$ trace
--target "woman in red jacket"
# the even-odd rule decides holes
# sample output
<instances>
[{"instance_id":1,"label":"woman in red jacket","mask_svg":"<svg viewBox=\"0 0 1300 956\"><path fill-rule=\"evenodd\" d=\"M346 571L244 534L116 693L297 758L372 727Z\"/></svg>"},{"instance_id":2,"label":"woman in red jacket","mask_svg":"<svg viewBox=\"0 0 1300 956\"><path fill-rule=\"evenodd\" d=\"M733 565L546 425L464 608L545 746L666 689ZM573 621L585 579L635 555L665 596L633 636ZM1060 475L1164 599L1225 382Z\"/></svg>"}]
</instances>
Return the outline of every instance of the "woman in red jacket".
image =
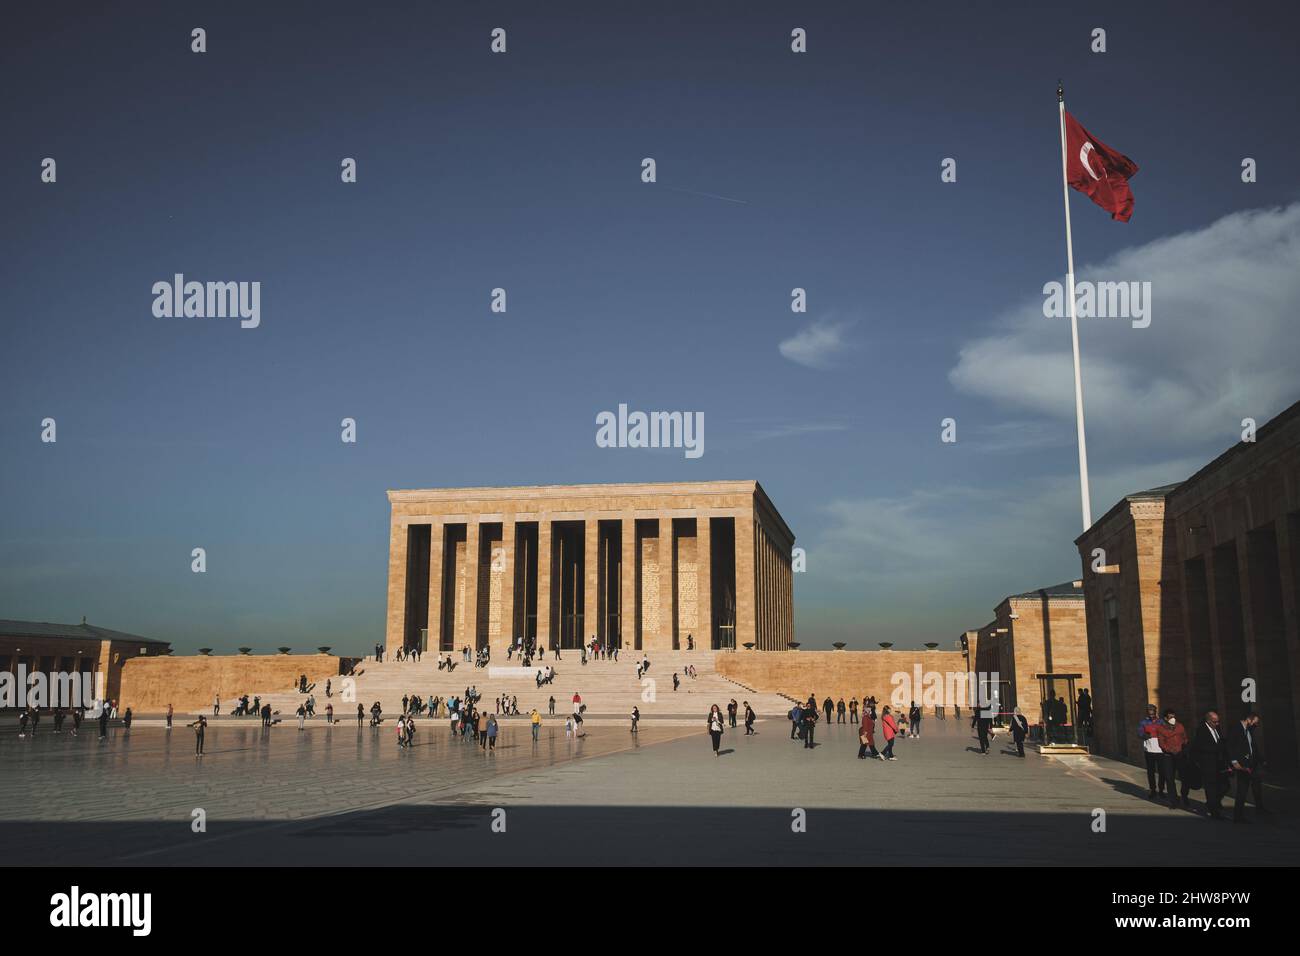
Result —
<instances>
[{"instance_id":1,"label":"woman in red jacket","mask_svg":"<svg viewBox=\"0 0 1300 956\"><path fill-rule=\"evenodd\" d=\"M872 712L868 709L863 711L859 730L860 742L860 747L858 755L859 759L874 758L882 758L874 744L875 722Z\"/></svg>"},{"instance_id":2,"label":"woman in red jacket","mask_svg":"<svg viewBox=\"0 0 1300 956\"><path fill-rule=\"evenodd\" d=\"M882 723L884 736L886 744L881 758L892 761L896 759L893 753L894 740L898 731L898 727L890 708L887 704L882 710Z\"/></svg>"},{"instance_id":3,"label":"woman in red jacket","mask_svg":"<svg viewBox=\"0 0 1300 956\"><path fill-rule=\"evenodd\" d=\"M1163 721L1153 724L1154 734L1158 738L1160 749L1160 759L1163 771L1162 782L1167 789L1170 808L1178 809L1178 802L1175 796L1175 772L1181 784L1181 802L1183 807L1191 809L1188 799L1189 786L1187 768L1188 740L1185 728L1177 719L1173 709L1165 709Z\"/></svg>"}]
</instances>

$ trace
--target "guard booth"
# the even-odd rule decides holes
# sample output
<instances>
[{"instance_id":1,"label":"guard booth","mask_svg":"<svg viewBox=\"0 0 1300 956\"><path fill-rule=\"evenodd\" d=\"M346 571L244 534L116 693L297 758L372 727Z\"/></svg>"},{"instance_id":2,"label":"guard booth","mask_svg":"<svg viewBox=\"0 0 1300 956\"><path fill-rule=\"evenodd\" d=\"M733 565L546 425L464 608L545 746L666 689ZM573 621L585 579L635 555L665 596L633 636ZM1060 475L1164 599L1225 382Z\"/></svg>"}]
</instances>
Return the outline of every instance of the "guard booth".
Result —
<instances>
[{"instance_id":1,"label":"guard booth","mask_svg":"<svg viewBox=\"0 0 1300 956\"><path fill-rule=\"evenodd\" d=\"M1041 734L1040 751L1046 753L1088 753L1076 710L1076 682L1083 677L1077 673L1047 673L1035 675L1039 685L1039 711L1038 718Z\"/></svg>"}]
</instances>

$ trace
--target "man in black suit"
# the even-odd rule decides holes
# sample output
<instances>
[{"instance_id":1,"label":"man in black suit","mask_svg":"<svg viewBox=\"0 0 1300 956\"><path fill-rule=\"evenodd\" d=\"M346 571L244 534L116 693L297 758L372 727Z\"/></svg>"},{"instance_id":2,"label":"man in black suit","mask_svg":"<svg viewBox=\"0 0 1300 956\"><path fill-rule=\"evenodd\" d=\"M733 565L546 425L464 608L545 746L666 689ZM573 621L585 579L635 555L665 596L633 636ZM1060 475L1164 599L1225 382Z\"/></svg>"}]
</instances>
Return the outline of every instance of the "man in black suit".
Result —
<instances>
[{"instance_id":1,"label":"man in black suit","mask_svg":"<svg viewBox=\"0 0 1300 956\"><path fill-rule=\"evenodd\" d=\"M1222 819L1221 803L1224 793L1225 770L1228 762L1227 744L1220 726L1220 718L1216 711L1210 710L1204 716L1193 737L1191 757L1200 773L1204 787L1207 817L1211 819Z\"/></svg>"},{"instance_id":2,"label":"man in black suit","mask_svg":"<svg viewBox=\"0 0 1300 956\"><path fill-rule=\"evenodd\" d=\"M1229 731L1227 738L1228 757L1236 787L1233 820L1237 823L1249 822L1245 819L1244 808L1247 791L1251 792L1257 812L1264 812L1262 797L1262 777L1264 762L1255 732L1260 722L1260 716L1248 710L1243 716Z\"/></svg>"}]
</instances>

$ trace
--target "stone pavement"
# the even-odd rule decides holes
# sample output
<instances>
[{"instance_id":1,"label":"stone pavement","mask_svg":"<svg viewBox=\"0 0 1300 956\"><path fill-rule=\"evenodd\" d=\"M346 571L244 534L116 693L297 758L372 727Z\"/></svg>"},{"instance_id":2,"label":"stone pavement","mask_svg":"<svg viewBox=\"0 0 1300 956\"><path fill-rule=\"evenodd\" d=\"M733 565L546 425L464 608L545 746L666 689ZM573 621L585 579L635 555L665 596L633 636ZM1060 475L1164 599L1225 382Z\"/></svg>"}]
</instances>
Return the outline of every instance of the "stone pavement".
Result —
<instances>
[{"instance_id":1,"label":"stone pavement","mask_svg":"<svg viewBox=\"0 0 1300 956\"><path fill-rule=\"evenodd\" d=\"M1266 799L1280 812L1248 827L1216 822L1148 802L1142 770L1097 758L1015 758L1002 750L982 757L957 721L928 721L924 739L899 742L896 762L857 761L855 727L824 726L812 751L789 739L788 723L764 720L748 739L739 728L723 737L723 756L715 758L702 728L679 722L645 722L637 739L621 724L590 725L587 738L570 740L553 720L535 748L526 725L506 723L496 754L486 754L469 740L453 740L442 722L422 724L415 748L399 752L391 724L377 730L317 722L300 734L292 724L269 729L220 723L208 732L206 757L195 759L191 731L139 727L101 743L88 725L78 739L46 733L21 741L8 729L0 739L0 835L4 864L203 865L434 865L444 863L658 864L1063 865L1188 865L1293 864L1300 856L1300 837L1291 793L1270 789ZM193 809L207 811L207 833L191 832ZM796 807L806 813L806 832L791 831ZM494 809L504 808L505 833L492 832ZM1092 832L1097 809L1106 811L1106 833Z\"/></svg>"}]
</instances>

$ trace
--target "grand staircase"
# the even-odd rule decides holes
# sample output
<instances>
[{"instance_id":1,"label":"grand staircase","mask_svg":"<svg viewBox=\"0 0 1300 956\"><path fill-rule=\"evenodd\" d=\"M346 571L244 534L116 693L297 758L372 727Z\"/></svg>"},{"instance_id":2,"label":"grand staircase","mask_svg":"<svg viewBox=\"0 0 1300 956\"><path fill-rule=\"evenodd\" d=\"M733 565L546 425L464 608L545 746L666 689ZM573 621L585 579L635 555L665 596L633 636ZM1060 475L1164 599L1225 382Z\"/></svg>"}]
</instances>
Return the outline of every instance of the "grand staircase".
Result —
<instances>
[{"instance_id":1,"label":"grand staircase","mask_svg":"<svg viewBox=\"0 0 1300 956\"><path fill-rule=\"evenodd\" d=\"M618 662L591 660L582 666L579 651L567 651L559 662L548 653L545 661L524 669L517 660L497 662L484 669L462 661L457 653L455 670L438 670L436 655L426 655L420 662L365 659L356 669L354 701L344 702L345 677L331 679L332 697L326 697L324 681L312 686L317 715L324 715L326 705L333 702L336 719L354 719L358 702L368 711L377 700L386 714L401 713L403 695L418 695L427 703L429 697L463 696L466 687L474 686L482 698L480 706L493 713L496 698L503 693L517 698L520 712L526 714L535 706L546 715L550 696L554 695L556 714L571 713L574 692L580 694L588 716L627 716L636 705L644 718L689 716L703 718L715 702L724 710L733 697L742 707L747 700L760 717L785 716L791 703L780 694L758 692L718 673L713 651L660 652L650 657L651 667L641 682L635 677L639 655L623 654ZM294 714L306 696L293 690L250 689L283 718ZM556 668L554 682L537 688L534 675L546 663ZM674 693L672 679L674 672L679 676L679 689ZM687 665L694 665L696 678L686 676Z\"/></svg>"}]
</instances>

